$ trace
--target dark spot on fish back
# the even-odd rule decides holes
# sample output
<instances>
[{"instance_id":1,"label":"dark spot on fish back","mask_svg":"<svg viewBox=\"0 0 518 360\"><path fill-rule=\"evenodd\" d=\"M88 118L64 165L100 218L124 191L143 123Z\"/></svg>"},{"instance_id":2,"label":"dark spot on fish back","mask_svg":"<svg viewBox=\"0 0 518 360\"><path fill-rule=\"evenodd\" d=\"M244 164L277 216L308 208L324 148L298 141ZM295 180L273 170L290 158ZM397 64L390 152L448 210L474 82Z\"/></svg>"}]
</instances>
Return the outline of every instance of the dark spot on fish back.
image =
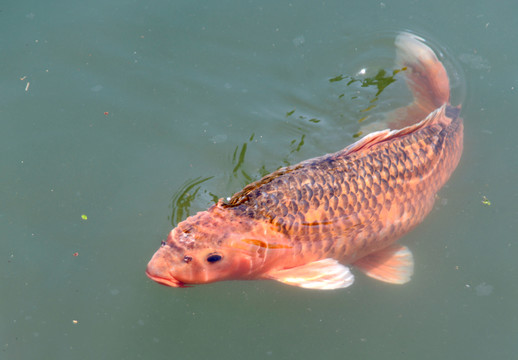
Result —
<instances>
[{"instance_id":1,"label":"dark spot on fish back","mask_svg":"<svg viewBox=\"0 0 518 360\"><path fill-rule=\"evenodd\" d=\"M369 172L364 178L366 188L368 188L372 187L373 183L373 178L371 174Z\"/></svg>"},{"instance_id":2,"label":"dark spot on fish back","mask_svg":"<svg viewBox=\"0 0 518 360\"><path fill-rule=\"evenodd\" d=\"M299 209L298 210L297 202L295 201L291 201L290 204L290 211L294 214L298 213Z\"/></svg>"},{"instance_id":3,"label":"dark spot on fish back","mask_svg":"<svg viewBox=\"0 0 518 360\"><path fill-rule=\"evenodd\" d=\"M304 191L305 190L307 195L306 195L308 200L311 200L313 196L313 191L310 186L305 185L307 186L304 187Z\"/></svg>"},{"instance_id":4,"label":"dark spot on fish back","mask_svg":"<svg viewBox=\"0 0 518 360\"><path fill-rule=\"evenodd\" d=\"M356 179L352 178L350 182L351 193L356 193L358 190L358 185Z\"/></svg>"},{"instance_id":5,"label":"dark spot on fish back","mask_svg":"<svg viewBox=\"0 0 518 360\"><path fill-rule=\"evenodd\" d=\"M349 204L353 205L353 206L355 205L357 201L357 197L355 193L349 193L348 200Z\"/></svg>"},{"instance_id":6,"label":"dark spot on fish back","mask_svg":"<svg viewBox=\"0 0 518 360\"><path fill-rule=\"evenodd\" d=\"M461 110L460 108L447 105L445 111L446 116L452 119L456 119L459 115Z\"/></svg>"},{"instance_id":7,"label":"dark spot on fish back","mask_svg":"<svg viewBox=\"0 0 518 360\"><path fill-rule=\"evenodd\" d=\"M366 185L363 175L362 177L358 177L357 182L359 190L361 191L365 189Z\"/></svg>"},{"instance_id":8,"label":"dark spot on fish back","mask_svg":"<svg viewBox=\"0 0 518 360\"><path fill-rule=\"evenodd\" d=\"M350 189L348 182L343 182L342 188L343 192L343 194L345 194L349 193Z\"/></svg>"},{"instance_id":9,"label":"dark spot on fish back","mask_svg":"<svg viewBox=\"0 0 518 360\"><path fill-rule=\"evenodd\" d=\"M336 210L338 206L339 202L338 197L334 196L332 197L331 197L329 201L331 209Z\"/></svg>"},{"instance_id":10,"label":"dark spot on fish back","mask_svg":"<svg viewBox=\"0 0 518 360\"><path fill-rule=\"evenodd\" d=\"M302 212L305 213L307 212L309 208L309 204L308 201L304 200L302 200L299 207L300 207Z\"/></svg>"}]
</instances>

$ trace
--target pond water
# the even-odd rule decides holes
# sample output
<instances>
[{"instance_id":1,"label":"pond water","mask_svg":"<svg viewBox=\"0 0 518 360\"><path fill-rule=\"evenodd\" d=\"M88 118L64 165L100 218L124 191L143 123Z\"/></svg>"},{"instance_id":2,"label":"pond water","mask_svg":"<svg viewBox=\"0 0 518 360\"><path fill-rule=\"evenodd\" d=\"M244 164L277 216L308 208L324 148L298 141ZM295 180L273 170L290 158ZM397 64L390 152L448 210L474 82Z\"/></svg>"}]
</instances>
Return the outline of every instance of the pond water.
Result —
<instances>
[{"instance_id":1,"label":"pond water","mask_svg":"<svg viewBox=\"0 0 518 360\"><path fill-rule=\"evenodd\" d=\"M517 3L510 1L407 1L192 1L49 1L8 2L0 5L0 117L1 121L0 200L0 359L14 359L461 359L516 358L518 351L518 121L518 48ZM248 183L277 168L340 149L355 141L363 116L371 123L411 99L402 80L385 85L375 101L378 86L329 79L374 78L382 69L388 77L394 69L394 36L403 29L416 32L437 46L452 73L453 101L462 103L465 126L465 150L458 169L438 195L435 209L420 226L401 240L413 250L416 266L412 281L404 286L387 285L358 274L353 287L329 292L305 290L270 281L223 282L183 289L166 288L149 280L144 272L147 263L172 226L188 215L207 208L217 198L230 196Z\"/></svg>"}]
</instances>

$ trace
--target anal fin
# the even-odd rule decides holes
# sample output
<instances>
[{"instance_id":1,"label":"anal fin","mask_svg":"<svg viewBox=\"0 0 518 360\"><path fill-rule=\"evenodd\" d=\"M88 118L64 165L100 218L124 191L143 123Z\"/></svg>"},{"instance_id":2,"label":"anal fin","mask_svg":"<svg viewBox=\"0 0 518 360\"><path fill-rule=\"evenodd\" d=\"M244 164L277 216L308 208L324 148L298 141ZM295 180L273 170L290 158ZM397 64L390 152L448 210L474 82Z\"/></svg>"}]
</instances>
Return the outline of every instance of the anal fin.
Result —
<instances>
[{"instance_id":1,"label":"anal fin","mask_svg":"<svg viewBox=\"0 0 518 360\"><path fill-rule=\"evenodd\" d=\"M356 261L353 265L357 267L367 275L375 279L389 283L396 284L403 284L408 282L413 274L414 263L411 251L405 246L398 245L396 244L370 254Z\"/></svg>"},{"instance_id":2,"label":"anal fin","mask_svg":"<svg viewBox=\"0 0 518 360\"><path fill-rule=\"evenodd\" d=\"M349 268L341 264L335 259L328 258L322 260L311 262L304 265L292 268L275 271L267 275L268 277L283 283L295 286L306 288L324 290L343 288L350 286L354 281L354 277Z\"/></svg>"}]
</instances>

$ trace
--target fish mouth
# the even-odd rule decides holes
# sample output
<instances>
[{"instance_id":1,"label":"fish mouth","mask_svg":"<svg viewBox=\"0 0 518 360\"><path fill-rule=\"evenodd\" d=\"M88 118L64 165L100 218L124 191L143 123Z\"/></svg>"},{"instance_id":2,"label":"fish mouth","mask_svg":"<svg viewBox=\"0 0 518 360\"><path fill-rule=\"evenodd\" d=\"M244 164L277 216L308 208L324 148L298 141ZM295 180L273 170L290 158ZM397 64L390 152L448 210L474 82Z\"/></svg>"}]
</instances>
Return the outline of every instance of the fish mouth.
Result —
<instances>
[{"instance_id":1,"label":"fish mouth","mask_svg":"<svg viewBox=\"0 0 518 360\"><path fill-rule=\"evenodd\" d=\"M151 274L147 269L146 271L146 275L151 279L159 284L171 287L177 287L182 288L189 287L189 286L171 276L167 278L162 277Z\"/></svg>"}]
</instances>

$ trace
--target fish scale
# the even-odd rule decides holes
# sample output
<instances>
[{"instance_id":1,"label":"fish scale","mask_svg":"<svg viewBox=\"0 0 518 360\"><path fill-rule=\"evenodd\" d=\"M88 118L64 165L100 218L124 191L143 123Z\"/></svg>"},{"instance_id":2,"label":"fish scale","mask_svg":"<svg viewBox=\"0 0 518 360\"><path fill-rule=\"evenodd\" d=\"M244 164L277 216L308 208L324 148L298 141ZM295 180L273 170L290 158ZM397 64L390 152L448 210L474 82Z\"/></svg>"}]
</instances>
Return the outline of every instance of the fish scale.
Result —
<instances>
[{"instance_id":1,"label":"fish scale","mask_svg":"<svg viewBox=\"0 0 518 360\"><path fill-rule=\"evenodd\" d=\"M455 153L461 142L460 118L454 118L451 125L434 122L414 132L385 143L379 144L365 151L348 154L347 149L290 167L282 169L248 186L233 197L224 207L246 213L255 220L270 222L291 241L291 245L302 243L301 252L319 249L318 256L334 256L351 261L351 254L361 257L363 248L371 245L367 240L374 242L381 248L393 239L408 231L425 217L433 206L433 196L445 181L444 171L456 165L458 159L437 156L438 151L448 154ZM397 226L388 220L384 225L376 220L395 209L398 218L408 217ZM341 239L352 238L356 246L340 247ZM386 234L383 239L373 235L381 232ZM442 143L446 143L446 148L442 149ZM334 202L336 207L330 206Z\"/></svg>"},{"instance_id":2,"label":"fish scale","mask_svg":"<svg viewBox=\"0 0 518 360\"><path fill-rule=\"evenodd\" d=\"M463 127L460 109L449 104L449 81L445 68L423 39L408 33L402 33L396 38L397 62L414 97L414 103L387 114L385 122L391 129L372 133L340 151L312 159L278 170L247 186L226 202L222 199L208 209L186 219L173 229L148 264L146 272L150 278L162 284L175 287L235 279L273 279L287 284L314 289L335 289L350 286L354 280L349 264L373 278L395 284L403 284L409 281L413 271L413 256L408 248L394 243L397 239L421 222L432 209L437 191L445 184L455 169L462 155Z\"/></svg>"}]
</instances>

